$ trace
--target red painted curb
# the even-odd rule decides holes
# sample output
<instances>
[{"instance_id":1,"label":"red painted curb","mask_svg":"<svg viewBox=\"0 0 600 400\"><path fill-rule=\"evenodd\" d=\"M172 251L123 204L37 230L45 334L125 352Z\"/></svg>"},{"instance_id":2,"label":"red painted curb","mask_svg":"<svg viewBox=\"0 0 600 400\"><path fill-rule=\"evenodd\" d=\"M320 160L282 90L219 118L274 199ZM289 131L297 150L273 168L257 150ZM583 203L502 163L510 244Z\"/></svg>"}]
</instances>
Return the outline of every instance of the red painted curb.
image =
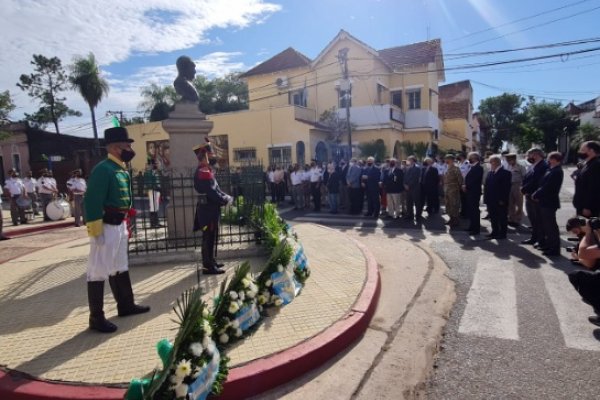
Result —
<instances>
[{"instance_id":1,"label":"red painted curb","mask_svg":"<svg viewBox=\"0 0 600 400\"><path fill-rule=\"evenodd\" d=\"M18 237L23 235L43 231L61 228L75 226L73 222L64 221L66 222L58 222L51 224L44 225L38 226L33 226L25 228L19 228L9 231L5 231L4 234L6 236L12 238Z\"/></svg>"},{"instance_id":2,"label":"red painted curb","mask_svg":"<svg viewBox=\"0 0 600 400\"><path fill-rule=\"evenodd\" d=\"M357 300L348 314L328 328L315 336L297 345L270 356L252 361L245 365L231 369L222 394L218 398L224 400L233 399L237 400L256 395L288 382L320 366L341 352L362 336L369 324L376 310L381 289L378 267L375 258L365 246L349 237L362 252L366 261L367 279ZM123 399L126 390L104 386L78 386L37 380L23 373L0 371L0 400L114 400Z\"/></svg>"}]
</instances>

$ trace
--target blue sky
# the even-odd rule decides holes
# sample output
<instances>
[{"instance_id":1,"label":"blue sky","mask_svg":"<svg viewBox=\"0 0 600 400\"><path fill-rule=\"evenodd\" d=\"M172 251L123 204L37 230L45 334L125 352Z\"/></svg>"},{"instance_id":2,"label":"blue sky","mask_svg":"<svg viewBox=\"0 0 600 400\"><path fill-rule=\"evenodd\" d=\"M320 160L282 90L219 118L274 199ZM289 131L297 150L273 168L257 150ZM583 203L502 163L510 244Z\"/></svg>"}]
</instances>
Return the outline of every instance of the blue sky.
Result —
<instances>
[{"instance_id":1,"label":"blue sky","mask_svg":"<svg viewBox=\"0 0 600 400\"><path fill-rule=\"evenodd\" d=\"M124 110L127 116L139 115L140 88L150 83L170 84L175 76L174 60L185 53L197 61L199 72L211 78L235 71L244 71L291 46L313 59L342 28L377 50L437 38L441 39L447 67L556 54L600 47L600 41L580 45L458 58L455 54L509 49L599 37L597 25L600 15L600 0L388 0L226 0L108 0L101 2L89 0L36 0L4 0L0 24L0 33L4 39L0 44L0 91L10 90L18 107L11 116L14 120L37 108L15 84L20 74L31 72L29 62L33 53L59 57L68 65L74 56L94 52L111 87L110 95L100 104L97 114L101 128L109 125L106 110ZM580 102L600 96L600 50L585 53L523 63L468 70L460 69L446 72L446 83L467 79L473 82L475 108L482 98L498 95L505 91L537 96L548 100ZM63 132L83 136L91 136L88 108L75 92L67 93L68 104L85 114L80 118L69 118L61 123Z\"/></svg>"}]
</instances>

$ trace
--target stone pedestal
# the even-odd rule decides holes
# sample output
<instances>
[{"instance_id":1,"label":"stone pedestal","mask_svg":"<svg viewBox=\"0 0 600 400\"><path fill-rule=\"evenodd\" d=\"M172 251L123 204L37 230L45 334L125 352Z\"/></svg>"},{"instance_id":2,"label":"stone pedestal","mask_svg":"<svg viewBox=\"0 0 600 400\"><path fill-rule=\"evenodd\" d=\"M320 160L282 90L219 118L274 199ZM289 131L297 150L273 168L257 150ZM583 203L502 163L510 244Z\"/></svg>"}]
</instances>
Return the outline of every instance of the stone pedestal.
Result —
<instances>
[{"instance_id":1,"label":"stone pedestal","mask_svg":"<svg viewBox=\"0 0 600 400\"><path fill-rule=\"evenodd\" d=\"M167 210L168 236L172 246L184 245L183 238L192 238L193 221L197 196L193 187L193 176L199 162L191 148L197 145L203 143L213 127L213 121L206 121L206 116L199 110L197 104L181 102L175 105L175 110L170 113L169 118L162 122L163 129L168 132L170 140L170 155L172 170L173 185L171 192L170 210Z\"/></svg>"}]
</instances>

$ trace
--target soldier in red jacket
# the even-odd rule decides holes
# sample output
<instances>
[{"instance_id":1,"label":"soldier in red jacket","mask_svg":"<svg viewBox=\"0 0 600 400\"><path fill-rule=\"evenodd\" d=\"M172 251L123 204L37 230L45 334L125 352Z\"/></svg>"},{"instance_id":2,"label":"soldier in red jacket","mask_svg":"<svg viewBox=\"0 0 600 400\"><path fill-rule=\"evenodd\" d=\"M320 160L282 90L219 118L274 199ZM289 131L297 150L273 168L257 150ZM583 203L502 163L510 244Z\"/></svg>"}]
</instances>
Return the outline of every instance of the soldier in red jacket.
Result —
<instances>
[{"instance_id":1,"label":"soldier in red jacket","mask_svg":"<svg viewBox=\"0 0 600 400\"><path fill-rule=\"evenodd\" d=\"M221 274L225 272L222 268L224 264L218 264L214 257L217 243L216 239L219 229L220 208L225 205L231 202L233 198L220 190L219 186L215 178L213 170L210 166L215 164L217 160L212 150L210 143L207 138L206 143L194 147L193 149L199 161L199 165L194 176L194 186L199 196L196 209L193 232L202 230L202 261L204 274Z\"/></svg>"}]
</instances>

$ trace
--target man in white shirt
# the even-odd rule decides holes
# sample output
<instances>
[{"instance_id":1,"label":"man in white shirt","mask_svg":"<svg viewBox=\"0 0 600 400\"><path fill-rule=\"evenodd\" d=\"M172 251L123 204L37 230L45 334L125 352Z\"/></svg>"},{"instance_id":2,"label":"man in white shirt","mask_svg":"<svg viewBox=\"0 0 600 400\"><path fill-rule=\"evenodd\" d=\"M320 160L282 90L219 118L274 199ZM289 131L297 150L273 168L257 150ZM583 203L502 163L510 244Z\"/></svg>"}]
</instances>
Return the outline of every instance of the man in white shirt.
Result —
<instances>
[{"instance_id":1,"label":"man in white shirt","mask_svg":"<svg viewBox=\"0 0 600 400\"><path fill-rule=\"evenodd\" d=\"M29 171L27 175L23 180L24 185L26 190L27 196L31 199L32 203L33 215L40 215L39 209L37 189L38 182L33 176L32 171Z\"/></svg>"},{"instance_id":2,"label":"man in white shirt","mask_svg":"<svg viewBox=\"0 0 600 400\"><path fill-rule=\"evenodd\" d=\"M38 181L38 192L40 196L42 205L42 210L44 217L44 221L51 221L46 212L47 205L53 200L53 198L58 192L56 181L52 176L52 172L46 169L41 170L42 176Z\"/></svg>"},{"instance_id":3,"label":"man in white shirt","mask_svg":"<svg viewBox=\"0 0 600 400\"><path fill-rule=\"evenodd\" d=\"M18 172L14 169L10 169L9 174L10 178L6 180L4 188L9 192L10 196L10 203L11 217L13 225L26 224L27 220L25 216L25 209L17 204L17 200L22 196L27 198L27 194L25 190L25 187L22 181L19 177Z\"/></svg>"},{"instance_id":4,"label":"man in white shirt","mask_svg":"<svg viewBox=\"0 0 600 400\"><path fill-rule=\"evenodd\" d=\"M303 209L304 207L303 185L302 184L303 176L303 172L299 165L295 164L292 172L290 175L291 184L292 186L291 191L294 204L294 210Z\"/></svg>"},{"instance_id":5,"label":"man in white shirt","mask_svg":"<svg viewBox=\"0 0 600 400\"><path fill-rule=\"evenodd\" d=\"M83 215L83 199L85 192L87 189L86 181L81 177L82 173L81 168L76 170L72 171L72 176L66 183L67 187L71 193L73 204L73 214L75 221L75 226L81 226L82 218L85 225L85 219Z\"/></svg>"},{"instance_id":6,"label":"man in white shirt","mask_svg":"<svg viewBox=\"0 0 600 400\"><path fill-rule=\"evenodd\" d=\"M319 212L321 208L321 187L322 177L323 173L320 167L319 168L314 160L311 164L311 168L309 172L310 176L310 181L311 193L313 198L314 206L314 211Z\"/></svg>"}]
</instances>

